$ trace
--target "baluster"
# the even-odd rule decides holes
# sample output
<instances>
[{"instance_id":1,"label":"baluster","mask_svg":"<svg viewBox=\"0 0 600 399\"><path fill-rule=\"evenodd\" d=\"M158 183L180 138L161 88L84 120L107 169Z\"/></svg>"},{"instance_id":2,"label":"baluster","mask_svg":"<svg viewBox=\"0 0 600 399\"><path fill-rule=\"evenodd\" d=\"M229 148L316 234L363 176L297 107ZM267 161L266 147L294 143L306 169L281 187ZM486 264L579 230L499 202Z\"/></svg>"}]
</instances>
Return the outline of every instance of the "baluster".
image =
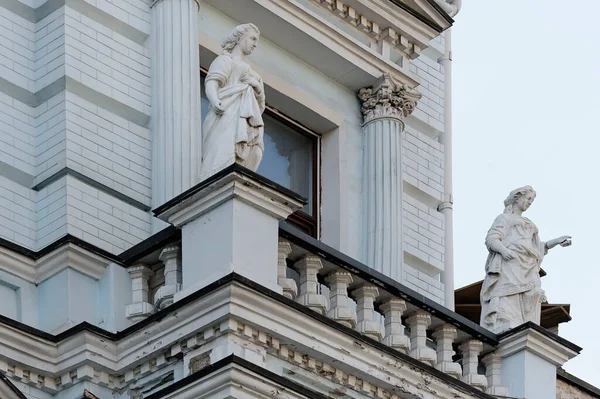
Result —
<instances>
[{"instance_id":1,"label":"baluster","mask_svg":"<svg viewBox=\"0 0 600 399\"><path fill-rule=\"evenodd\" d=\"M356 330L379 342L382 338L381 324L374 320L375 313L374 310L374 302L379 293L378 288L372 285L363 285L352 292L352 295L356 301L357 305L357 317L358 321Z\"/></svg>"},{"instance_id":2,"label":"baluster","mask_svg":"<svg viewBox=\"0 0 600 399\"><path fill-rule=\"evenodd\" d=\"M325 280L329 285L330 291L330 309L327 314L328 317L348 327L353 328L356 326L356 314L348 305L348 286L353 280L352 275L348 272L339 270L327 276Z\"/></svg>"},{"instance_id":3,"label":"baluster","mask_svg":"<svg viewBox=\"0 0 600 399\"><path fill-rule=\"evenodd\" d=\"M462 381L483 391L487 388L487 380L485 376L478 374L478 366L479 364L478 357L483 349L483 345L481 341L477 340L468 340L460 345L459 349L463 357L462 361L463 373Z\"/></svg>"},{"instance_id":4,"label":"baluster","mask_svg":"<svg viewBox=\"0 0 600 399\"><path fill-rule=\"evenodd\" d=\"M455 353L453 349L453 342L458 336L456 328L449 324L445 324L436 329L432 336L436 339L437 362L435 368L458 379L462 377L462 369L459 363L453 362L452 358Z\"/></svg>"},{"instance_id":5,"label":"baluster","mask_svg":"<svg viewBox=\"0 0 600 399\"><path fill-rule=\"evenodd\" d=\"M406 354L410 351L410 341L409 337L405 335L404 328L401 317L407 308L405 301L397 298L389 298L383 302L380 306L381 311L384 313L385 323L385 336L382 342L385 344Z\"/></svg>"},{"instance_id":6,"label":"baluster","mask_svg":"<svg viewBox=\"0 0 600 399\"><path fill-rule=\"evenodd\" d=\"M508 388L503 386L501 382L501 372L502 358L494 352L492 352L484 357L482 360L486 368L486 374L488 386L486 393L496 396L508 396Z\"/></svg>"},{"instance_id":7,"label":"baluster","mask_svg":"<svg viewBox=\"0 0 600 399\"><path fill-rule=\"evenodd\" d=\"M177 245L172 245L164 248L160 253L159 258L164 264L164 270L163 272L165 281L164 285L157 290L154 300L154 304L157 309L162 309L174 302L174 295L182 289L182 271L180 247Z\"/></svg>"},{"instance_id":8,"label":"baluster","mask_svg":"<svg viewBox=\"0 0 600 399\"><path fill-rule=\"evenodd\" d=\"M154 306L149 301L149 289L148 282L150 278L154 274L150 268L142 264L141 264L128 268L128 270L132 284L132 303L126 306L126 317L132 321L136 322L150 315L154 310Z\"/></svg>"},{"instance_id":9,"label":"baluster","mask_svg":"<svg viewBox=\"0 0 600 399\"><path fill-rule=\"evenodd\" d=\"M422 310L418 310L408 318L407 323L410 327L410 333L411 349L410 356L432 366L435 366L437 354L432 348L427 347L427 329L431 322L431 316L426 312Z\"/></svg>"},{"instance_id":10,"label":"baluster","mask_svg":"<svg viewBox=\"0 0 600 399\"><path fill-rule=\"evenodd\" d=\"M300 273L300 295L296 298L296 302L308 307L313 310L321 314L325 314L327 310L326 299L320 292L320 288L317 276L319 271L323 268L322 260L318 257L313 255L307 255L302 259L295 263L294 266Z\"/></svg>"},{"instance_id":11,"label":"baluster","mask_svg":"<svg viewBox=\"0 0 600 399\"><path fill-rule=\"evenodd\" d=\"M278 285L282 287L283 293L284 296L290 299L294 299L297 295L297 287L296 283L293 279L287 278L286 270L287 268L287 258L292 251L292 245L287 241L279 238L278 247Z\"/></svg>"}]
</instances>

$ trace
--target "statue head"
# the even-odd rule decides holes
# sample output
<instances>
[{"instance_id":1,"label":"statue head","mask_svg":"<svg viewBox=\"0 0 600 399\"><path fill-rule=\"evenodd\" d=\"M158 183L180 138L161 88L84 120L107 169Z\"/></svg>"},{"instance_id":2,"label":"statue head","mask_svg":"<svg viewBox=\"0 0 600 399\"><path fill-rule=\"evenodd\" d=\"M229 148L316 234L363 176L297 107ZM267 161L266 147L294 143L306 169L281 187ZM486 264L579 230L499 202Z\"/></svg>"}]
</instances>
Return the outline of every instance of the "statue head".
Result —
<instances>
[{"instance_id":1,"label":"statue head","mask_svg":"<svg viewBox=\"0 0 600 399\"><path fill-rule=\"evenodd\" d=\"M522 211L526 211L529 207L535 198L536 194L535 190L530 186L526 186L515 189L509 195L504 201L505 208L504 213L513 213L514 207L519 207Z\"/></svg>"},{"instance_id":2,"label":"statue head","mask_svg":"<svg viewBox=\"0 0 600 399\"><path fill-rule=\"evenodd\" d=\"M239 45L244 55L248 55L252 53L256 47L260 36L260 32L256 25L249 23L236 26L230 34L222 41L222 46L224 53L231 53L235 47Z\"/></svg>"}]
</instances>

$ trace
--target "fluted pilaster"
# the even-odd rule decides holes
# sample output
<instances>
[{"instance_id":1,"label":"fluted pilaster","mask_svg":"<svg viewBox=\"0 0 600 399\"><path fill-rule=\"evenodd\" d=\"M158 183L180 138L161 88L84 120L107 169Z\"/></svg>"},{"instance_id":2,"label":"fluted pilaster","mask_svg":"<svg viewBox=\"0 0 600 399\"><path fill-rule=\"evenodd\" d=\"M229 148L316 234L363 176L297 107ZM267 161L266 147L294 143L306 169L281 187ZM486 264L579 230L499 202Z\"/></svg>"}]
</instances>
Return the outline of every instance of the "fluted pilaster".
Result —
<instances>
[{"instance_id":1,"label":"fluted pilaster","mask_svg":"<svg viewBox=\"0 0 600 399\"><path fill-rule=\"evenodd\" d=\"M365 136L365 146L363 168L363 202L364 206L363 221L365 235L363 249L363 258L369 266L399 281L401 280L402 262L402 215L403 189L401 152L402 148L402 133L404 129L404 119L414 111L420 94L399 83L395 82L391 76L384 74L378 83L372 87L359 90L359 97L362 101L362 112L364 117L363 132Z\"/></svg>"},{"instance_id":2,"label":"fluted pilaster","mask_svg":"<svg viewBox=\"0 0 600 399\"><path fill-rule=\"evenodd\" d=\"M199 47L197 29L197 18L199 6L196 0L159 0L154 3L152 9L152 30L150 39L152 43L152 124L153 143L152 166L152 206L157 207L196 184L198 179L201 156L201 124L199 58Z\"/></svg>"}]
</instances>

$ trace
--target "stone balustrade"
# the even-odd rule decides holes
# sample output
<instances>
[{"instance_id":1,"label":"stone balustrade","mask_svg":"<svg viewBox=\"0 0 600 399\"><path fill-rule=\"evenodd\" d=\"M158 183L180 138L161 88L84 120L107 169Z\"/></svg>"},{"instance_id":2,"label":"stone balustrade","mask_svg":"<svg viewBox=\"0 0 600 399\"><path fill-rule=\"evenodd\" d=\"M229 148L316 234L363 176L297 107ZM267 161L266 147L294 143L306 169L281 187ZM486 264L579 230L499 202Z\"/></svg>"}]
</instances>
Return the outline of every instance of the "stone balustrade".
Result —
<instances>
[{"instance_id":1,"label":"stone balustrade","mask_svg":"<svg viewBox=\"0 0 600 399\"><path fill-rule=\"evenodd\" d=\"M498 343L495 335L457 314L349 257L300 232L285 222L280 225L278 271L279 283L285 296L362 334L485 392L492 394L506 392L499 379L500 357L493 355Z\"/></svg>"},{"instance_id":2,"label":"stone balustrade","mask_svg":"<svg viewBox=\"0 0 600 399\"><path fill-rule=\"evenodd\" d=\"M371 339L398 351L482 391L492 395L499 395L507 392L500 379L501 357L494 354L498 343L497 336L455 313L357 261L329 247L284 222L280 226L276 274L283 296L335 321L344 327L352 329ZM179 260L170 267L170 260L165 255L169 250L176 254L177 245L171 244L152 249L160 255L157 261L164 263L165 285L157 288L153 299L143 290L145 296L133 299L136 307L144 303L158 303L158 297L167 286L175 284L178 290L180 286L180 265ZM130 269L133 285L147 287L151 275L150 268L138 265ZM172 268L176 272L172 282L167 277ZM144 315L152 313L150 308ZM145 275L137 270L147 271Z\"/></svg>"}]
</instances>

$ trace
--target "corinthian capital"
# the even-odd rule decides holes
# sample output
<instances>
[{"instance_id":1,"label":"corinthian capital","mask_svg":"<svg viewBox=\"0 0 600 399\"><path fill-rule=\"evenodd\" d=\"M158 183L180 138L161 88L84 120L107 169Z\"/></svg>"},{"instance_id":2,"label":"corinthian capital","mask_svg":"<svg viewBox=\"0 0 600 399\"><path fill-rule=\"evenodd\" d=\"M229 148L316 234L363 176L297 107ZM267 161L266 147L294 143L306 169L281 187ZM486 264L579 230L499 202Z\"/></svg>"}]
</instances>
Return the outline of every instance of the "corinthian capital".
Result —
<instances>
[{"instance_id":1,"label":"corinthian capital","mask_svg":"<svg viewBox=\"0 0 600 399\"><path fill-rule=\"evenodd\" d=\"M362 106L361 110L363 114L365 123L377 118L387 117L396 118L402 120L412 113L416 107L417 101L421 98L421 94L405 85L397 82L388 74L384 74L376 84L369 88L364 88L359 91L358 96L362 102Z\"/></svg>"}]
</instances>

